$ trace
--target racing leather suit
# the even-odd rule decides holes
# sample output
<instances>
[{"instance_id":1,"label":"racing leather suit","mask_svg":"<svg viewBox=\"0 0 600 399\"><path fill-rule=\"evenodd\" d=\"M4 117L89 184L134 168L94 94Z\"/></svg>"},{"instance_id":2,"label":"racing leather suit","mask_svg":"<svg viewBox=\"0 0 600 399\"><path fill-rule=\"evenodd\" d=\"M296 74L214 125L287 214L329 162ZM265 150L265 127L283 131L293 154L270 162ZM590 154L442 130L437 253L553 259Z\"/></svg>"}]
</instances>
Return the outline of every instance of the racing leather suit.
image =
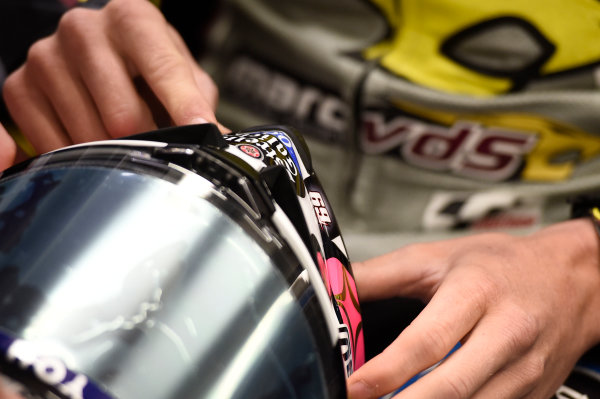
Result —
<instances>
[{"instance_id":1,"label":"racing leather suit","mask_svg":"<svg viewBox=\"0 0 600 399\"><path fill-rule=\"evenodd\" d=\"M528 231L569 218L568 196L600 188L600 67L599 29L596 22L600 14L600 3L592 1L546 2L539 8L535 2L504 1L474 2L437 0L348 0L283 2L272 0L231 0L228 16L216 25L212 39L213 55L203 61L221 89L219 119L232 129L275 121L296 125L309 139L317 170L325 170L321 177L337 213L353 259L364 259L413 241L437 239L479 230Z\"/></svg>"}]
</instances>

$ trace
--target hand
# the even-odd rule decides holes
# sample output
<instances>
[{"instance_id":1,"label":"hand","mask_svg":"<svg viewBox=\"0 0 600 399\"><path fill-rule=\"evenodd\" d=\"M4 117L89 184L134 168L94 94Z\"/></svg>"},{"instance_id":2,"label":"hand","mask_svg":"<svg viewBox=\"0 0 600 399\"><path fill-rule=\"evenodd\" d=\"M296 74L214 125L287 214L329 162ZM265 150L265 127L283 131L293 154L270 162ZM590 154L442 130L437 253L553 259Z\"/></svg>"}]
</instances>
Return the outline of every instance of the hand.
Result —
<instances>
[{"instance_id":1,"label":"hand","mask_svg":"<svg viewBox=\"0 0 600 399\"><path fill-rule=\"evenodd\" d=\"M353 265L361 301L397 296L417 297L429 303L421 313L388 348L355 372L348 381L350 399L375 398L395 390L413 376L438 362L460 341L462 346L434 370L398 394L395 398L445 398L549 398L563 382L580 356L588 349L600 341L600 256L597 237L590 220L580 219L554 225L527 237L514 237L501 234L485 234L434 243L413 245L384 256Z\"/></svg>"},{"instance_id":2,"label":"hand","mask_svg":"<svg viewBox=\"0 0 600 399\"><path fill-rule=\"evenodd\" d=\"M133 78L140 77L144 80L166 110L176 125L215 122L214 110L217 102L217 89L208 75L200 69L179 35L166 21L158 9L146 0L113 0L101 10L75 8L63 15L56 33L33 44L29 51L26 63L8 78L4 87L4 97L13 118L38 152L44 152L74 143L119 137L156 128L150 108L135 88Z\"/></svg>"},{"instance_id":3,"label":"hand","mask_svg":"<svg viewBox=\"0 0 600 399\"><path fill-rule=\"evenodd\" d=\"M15 390L10 388L9 384L4 381L4 377L0 374L0 399L24 399L22 395L18 394Z\"/></svg>"},{"instance_id":4,"label":"hand","mask_svg":"<svg viewBox=\"0 0 600 399\"><path fill-rule=\"evenodd\" d=\"M2 125L0 125L0 171L5 169L12 165L15 159L17 149L16 144L9 134L6 131Z\"/></svg>"}]
</instances>

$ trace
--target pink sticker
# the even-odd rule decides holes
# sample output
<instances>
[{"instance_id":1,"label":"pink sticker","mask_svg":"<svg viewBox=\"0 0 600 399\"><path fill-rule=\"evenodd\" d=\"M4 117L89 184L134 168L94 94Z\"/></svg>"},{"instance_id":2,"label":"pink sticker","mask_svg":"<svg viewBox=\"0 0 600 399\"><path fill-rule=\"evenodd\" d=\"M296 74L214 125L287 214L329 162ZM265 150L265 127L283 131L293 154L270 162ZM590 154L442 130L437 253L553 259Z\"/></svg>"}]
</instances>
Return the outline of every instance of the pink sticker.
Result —
<instances>
[{"instance_id":1,"label":"pink sticker","mask_svg":"<svg viewBox=\"0 0 600 399\"><path fill-rule=\"evenodd\" d=\"M353 278L340 261L336 258L329 258L327 261L327 272L332 293L337 303L344 323L349 328L354 365L354 371L364 364L365 360L364 341L363 337L362 320L358 298L356 285Z\"/></svg>"}]
</instances>

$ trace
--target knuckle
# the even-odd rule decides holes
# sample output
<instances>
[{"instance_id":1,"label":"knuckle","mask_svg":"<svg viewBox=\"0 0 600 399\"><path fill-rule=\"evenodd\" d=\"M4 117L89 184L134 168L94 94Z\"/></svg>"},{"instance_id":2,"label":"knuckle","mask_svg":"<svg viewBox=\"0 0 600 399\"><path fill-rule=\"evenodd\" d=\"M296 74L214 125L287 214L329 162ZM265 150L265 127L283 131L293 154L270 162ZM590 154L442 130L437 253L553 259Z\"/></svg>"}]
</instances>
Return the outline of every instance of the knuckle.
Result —
<instances>
[{"instance_id":1,"label":"knuckle","mask_svg":"<svg viewBox=\"0 0 600 399\"><path fill-rule=\"evenodd\" d=\"M484 314L490 305L496 303L502 292L502 286L497 280L484 273L480 273L470 280L469 284L465 286L462 293L465 299L469 301L475 313Z\"/></svg>"},{"instance_id":2,"label":"knuckle","mask_svg":"<svg viewBox=\"0 0 600 399\"><path fill-rule=\"evenodd\" d=\"M104 9L107 17L113 26L127 26L132 18L134 17L134 11L131 4L130 0L113 0L106 5Z\"/></svg>"},{"instance_id":3,"label":"knuckle","mask_svg":"<svg viewBox=\"0 0 600 399\"><path fill-rule=\"evenodd\" d=\"M113 26L124 28L135 28L141 17L145 17L146 13L152 12L155 16L161 16L157 9L147 1L141 0L112 0L105 6L104 10L108 19Z\"/></svg>"},{"instance_id":4,"label":"knuckle","mask_svg":"<svg viewBox=\"0 0 600 399\"><path fill-rule=\"evenodd\" d=\"M20 71L16 71L16 72L8 76L5 81L2 90L3 97L8 106L16 99L16 98L22 87L21 83L22 77Z\"/></svg>"},{"instance_id":5,"label":"knuckle","mask_svg":"<svg viewBox=\"0 0 600 399\"><path fill-rule=\"evenodd\" d=\"M72 35L85 34L89 27L89 19L97 12L89 9L75 7L64 14L59 21L57 31L59 35Z\"/></svg>"},{"instance_id":6,"label":"knuckle","mask_svg":"<svg viewBox=\"0 0 600 399\"><path fill-rule=\"evenodd\" d=\"M506 313L508 327L506 331L506 336L509 350L522 350L531 347L536 341L540 334L540 328L535 317L524 310L517 306L512 306L510 310Z\"/></svg>"},{"instance_id":7,"label":"knuckle","mask_svg":"<svg viewBox=\"0 0 600 399\"><path fill-rule=\"evenodd\" d=\"M428 329L420 332L419 333L422 346L421 360L426 360L427 362L432 364L442 359L457 342L450 342L449 338L451 335L451 328L446 322L438 321Z\"/></svg>"},{"instance_id":8,"label":"knuckle","mask_svg":"<svg viewBox=\"0 0 600 399\"><path fill-rule=\"evenodd\" d=\"M520 373L523 383L529 386L534 384L541 380L545 372L546 366L546 362L544 357L540 356L529 356L529 358L525 361L522 369Z\"/></svg>"},{"instance_id":9,"label":"knuckle","mask_svg":"<svg viewBox=\"0 0 600 399\"><path fill-rule=\"evenodd\" d=\"M472 381L470 381L468 376L464 374L458 374L451 377L445 378L444 384L446 388L444 389L445 393L444 393L443 397L447 399L460 399L470 397L471 392L471 388L473 385Z\"/></svg>"},{"instance_id":10,"label":"knuckle","mask_svg":"<svg viewBox=\"0 0 600 399\"><path fill-rule=\"evenodd\" d=\"M54 46L53 39L49 37L40 40L36 42L29 48L27 56L27 67L37 71L41 71L46 70L49 66L54 55Z\"/></svg>"},{"instance_id":11,"label":"knuckle","mask_svg":"<svg viewBox=\"0 0 600 399\"><path fill-rule=\"evenodd\" d=\"M94 31L102 26L96 23L99 15L97 10L92 10L77 8L69 11L61 18L56 34L59 43L63 48L67 57L71 57L75 55L79 55L84 57L92 53L99 44L98 36Z\"/></svg>"},{"instance_id":12,"label":"knuckle","mask_svg":"<svg viewBox=\"0 0 600 399\"><path fill-rule=\"evenodd\" d=\"M473 294L476 298L484 301L493 300L499 296L502 290L500 284L497 280L490 276L485 273L481 273L477 277L473 282L472 290L474 291L469 294Z\"/></svg>"}]
</instances>

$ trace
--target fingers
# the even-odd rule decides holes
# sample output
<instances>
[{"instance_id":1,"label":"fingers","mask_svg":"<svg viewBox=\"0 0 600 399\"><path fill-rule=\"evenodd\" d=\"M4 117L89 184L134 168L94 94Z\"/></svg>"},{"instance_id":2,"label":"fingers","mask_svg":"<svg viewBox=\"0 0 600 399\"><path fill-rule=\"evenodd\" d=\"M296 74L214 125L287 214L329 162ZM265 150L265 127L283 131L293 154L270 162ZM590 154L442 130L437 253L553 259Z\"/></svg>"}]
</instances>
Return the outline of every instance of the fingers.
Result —
<instances>
[{"instance_id":1,"label":"fingers","mask_svg":"<svg viewBox=\"0 0 600 399\"><path fill-rule=\"evenodd\" d=\"M472 399L486 399L491 397L524 398L533 391L536 384L542 376L544 367L543 363L531 357L525 357L516 361L490 378L482 388L472 395ZM555 389L549 391L547 395L538 397L550 398Z\"/></svg>"},{"instance_id":2,"label":"fingers","mask_svg":"<svg viewBox=\"0 0 600 399\"><path fill-rule=\"evenodd\" d=\"M503 235L487 233L469 237L464 237L443 241L427 243L418 243L410 245L385 255L360 263L353 263L353 270L360 298L367 301L400 296L417 298L426 302L432 297L450 269L454 267L456 258L464 255L465 252L486 252L490 241L501 243L506 242L509 238Z\"/></svg>"},{"instance_id":3,"label":"fingers","mask_svg":"<svg viewBox=\"0 0 600 399\"><path fill-rule=\"evenodd\" d=\"M551 360L535 352L531 352L516 359L513 363L509 364L497 373L479 390L473 395L473 399L486 399L492 397L522 398L525 399L558 397L554 395L575 367L576 359L568 360L563 355ZM553 362L560 363L566 366L558 369L553 367ZM545 381L545 384L540 384L540 381Z\"/></svg>"},{"instance_id":4,"label":"fingers","mask_svg":"<svg viewBox=\"0 0 600 399\"><path fill-rule=\"evenodd\" d=\"M123 58L104 33L106 27L101 15L98 11L85 9L75 9L64 15L61 20L57 34L63 53L68 65L72 72L72 79L78 81L88 90L93 104L86 104L87 107L97 111L102 121L101 126L107 132L106 137L120 137L143 131L148 131L156 128L150 110L138 93Z\"/></svg>"},{"instance_id":5,"label":"fingers","mask_svg":"<svg viewBox=\"0 0 600 399\"><path fill-rule=\"evenodd\" d=\"M171 39L175 44L179 50L188 60L188 62L192 69L197 86L202 93L213 110L217 109L218 101L218 90L216 85L207 73L201 68L199 66L196 60L187 47L181 36L177 33L175 29L168 25L169 31L169 35Z\"/></svg>"},{"instance_id":6,"label":"fingers","mask_svg":"<svg viewBox=\"0 0 600 399\"><path fill-rule=\"evenodd\" d=\"M442 285L422 312L385 351L358 369L349 379L349 392L351 398L375 398L390 392L399 387L412 377L443 359L460 340L468 334L485 312L487 289L474 280L471 284L466 284L462 281L449 275L446 283ZM457 284L461 284L461 289L457 290Z\"/></svg>"},{"instance_id":7,"label":"fingers","mask_svg":"<svg viewBox=\"0 0 600 399\"><path fill-rule=\"evenodd\" d=\"M399 394L396 398L476 398L505 397L548 398L564 379L582 353L597 342L596 335L588 334L590 323L597 321L594 313L589 319L583 310L593 308L590 303L597 303L599 274L597 257L588 256L597 252L597 239L588 223L569 221L523 238L497 234L485 234L434 244L421 244L398 251L394 254L357 265L355 275L361 296L376 297L375 290L382 286L388 296L399 295L404 291L427 299L432 294L430 303L408 328L381 354L356 371L349 379L349 393L353 399L378 397L400 387L410 378L443 358L455 342L462 341L462 347L432 371ZM430 279L428 283L420 283L419 278ZM396 284L402 285L400 289L394 290ZM445 261L439 257L445 253Z\"/></svg>"},{"instance_id":8,"label":"fingers","mask_svg":"<svg viewBox=\"0 0 600 399\"><path fill-rule=\"evenodd\" d=\"M215 85L207 74L200 69L178 34L166 21L158 9L147 0L113 0L102 10L73 9L64 15L55 34L35 44L32 48L25 64L4 86L4 95L8 108L24 134L39 152L46 152L69 144L128 135L157 128L152 110L138 91L133 78L141 77L168 113L165 122L180 125L194 123L216 122L214 112L218 96Z\"/></svg>"},{"instance_id":9,"label":"fingers","mask_svg":"<svg viewBox=\"0 0 600 399\"><path fill-rule=\"evenodd\" d=\"M14 141L6 131L2 125L0 125L0 171L4 170L13 164L16 154L16 145Z\"/></svg>"},{"instance_id":10,"label":"fingers","mask_svg":"<svg viewBox=\"0 0 600 399\"><path fill-rule=\"evenodd\" d=\"M7 78L4 85L3 95L9 111L16 122L37 152L42 153L71 144L73 144L65 132L60 121L48 100L32 80L27 78L25 68L22 67Z\"/></svg>"},{"instance_id":11,"label":"fingers","mask_svg":"<svg viewBox=\"0 0 600 399\"><path fill-rule=\"evenodd\" d=\"M448 254L440 244L414 244L388 254L363 262L355 262L352 266L360 299L367 301L401 296L417 298L428 301L446 271Z\"/></svg>"},{"instance_id":12,"label":"fingers","mask_svg":"<svg viewBox=\"0 0 600 399\"><path fill-rule=\"evenodd\" d=\"M451 399L470 398L484 386L491 377L508 364L528 351L536 340L538 335L531 317L516 308L506 309L489 314L480 321L472 331L464 344L438 367L402 392L395 398L440 398ZM527 387L513 379L507 386L511 386L513 394L524 393ZM539 377L537 367L530 369L537 374L525 377L531 381ZM498 391L489 391L491 397L498 397Z\"/></svg>"},{"instance_id":13,"label":"fingers","mask_svg":"<svg viewBox=\"0 0 600 399\"><path fill-rule=\"evenodd\" d=\"M121 52L146 81L177 125L182 125L209 121L216 122L212 105L203 92L198 88L195 73L187 53L181 53L175 43L171 39L172 33L165 20L156 9L148 3L140 0L121 0L118 4L111 2L106 8L109 20L116 29L108 32L113 44L119 48Z\"/></svg>"},{"instance_id":14,"label":"fingers","mask_svg":"<svg viewBox=\"0 0 600 399\"><path fill-rule=\"evenodd\" d=\"M79 76L67 62L63 50L57 41L43 39L34 44L30 50L25 74L29 74L28 80L34 81L51 104L63 126L70 134L71 141L77 143L108 138L96 108L85 86ZM54 54L54 57L48 57L47 54Z\"/></svg>"},{"instance_id":15,"label":"fingers","mask_svg":"<svg viewBox=\"0 0 600 399\"><path fill-rule=\"evenodd\" d=\"M23 399L22 395L18 393L7 384L9 383L5 383L2 376L0 376L0 399Z\"/></svg>"}]
</instances>

